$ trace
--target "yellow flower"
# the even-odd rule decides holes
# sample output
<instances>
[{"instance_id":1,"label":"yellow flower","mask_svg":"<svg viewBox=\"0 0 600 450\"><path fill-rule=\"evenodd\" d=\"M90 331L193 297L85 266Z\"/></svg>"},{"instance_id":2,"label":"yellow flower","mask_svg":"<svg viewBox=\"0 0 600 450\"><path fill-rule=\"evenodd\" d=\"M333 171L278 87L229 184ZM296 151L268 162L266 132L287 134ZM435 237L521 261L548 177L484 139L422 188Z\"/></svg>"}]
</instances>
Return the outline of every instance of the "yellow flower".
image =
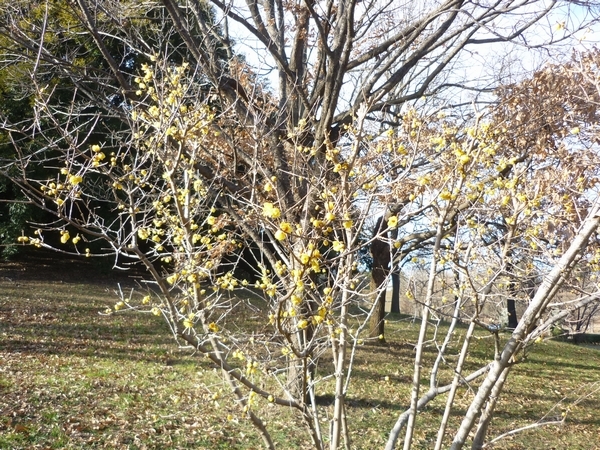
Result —
<instances>
[{"instance_id":1,"label":"yellow flower","mask_svg":"<svg viewBox=\"0 0 600 450\"><path fill-rule=\"evenodd\" d=\"M252 375L258 372L259 366L258 362L254 361L248 360L246 366L246 374L248 375ZM252 392L250 392L249 399L250 401L253 394L256 395Z\"/></svg>"},{"instance_id":2,"label":"yellow flower","mask_svg":"<svg viewBox=\"0 0 600 450\"><path fill-rule=\"evenodd\" d=\"M307 328L309 323L307 320L303 319L299 321L298 320L297 327L299 330Z\"/></svg>"},{"instance_id":3,"label":"yellow flower","mask_svg":"<svg viewBox=\"0 0 600 450\"><path fill-rule=\"evenodd\" d=\"M345 247L344 243L336 240L332 243L332 247L334 251L339 252L343 252L345 248Z\"/></svg>"},{"instance_id":4,"label":"yellow flower","mask_svg":"<svg viewBox=\"0 0 600 450\"><path fill-rule=\"evenodd\" d=\"M316 315L318 316L313 316L312 315L311 320L313 324L313 325L317 325L323 322L324 318L320 316Z\"/></svg>"},{"instance_id":5,"label":"yellow flower","mask_svg":"<svg viewBox=\"0 0 600 450\"><path fill-rule=\"evenodd\" d=\"M75 235L77 236L72 239L72 243L76 245L81 239L82 238L78 235Z\"/></svg>"},{"instance_id":6,"label":"yellow flower","mask_svg":"<svg viewBox=\"0 0 600 450\"><path fill-rule=\"evenodd\" d=\"M449 200L452 198L452 194L447 190L443 190L440 194L440 198L443 200Z\"/></svg>"},{"instance_id":7,"label":"yellow flower","mask_svg":"<svg viewBox=\"0 0 600 450\"><path fill-rule=\"evenodd\" d=\"M208 225L212 225L211 226L215 225L216 221L216 218L213 216L209 216L206 221Z\"/></svg>"},{"instance_id":8,"label":"yellow flower","mask_svg":"<svg viewBox=\"0 0 600 450\"><path fill-rule=\"evenodd\" d=\"M286 239L287 238L287 234L283 231L281 230L277 230L275 234L275 238L280 241L282 241Z\"/></svg>"},{"instance_id":9,"label":"yellow flower","mask_svg":"<svg viewBox=\"0 0 600 450\"><path fill-rule=\"evenodd\" d=\"M300 255L300 258L299 258L302 264L305 265L309 262L310 258L310 256L308 254L304 253Z\"/></svg>"},{"instance_id":10,"label":"yellow flower","mask_svg":"<svg viewBox=\"0 0 600 450\"><path fill-rule=\"evenodd\" d=\"M67 243L70 238L70 235L68 231L67 230L63 230L62 232L61 230L61 237L60 239L63 244Z\"/></svg>"},{"instance_id":11,"label":"yellow flower","mask_svg":"<svg viewBox=\"0 0 600 450\"><path fill-rule=\"evenodd\" d=\"M215 333L219 331L219 328L217 324L213 322L212 322L208 325L208 329L213 332Z\"/></svg>"},{"instance_id":12,"label":"yellow flower","mask_svg":"<svg viewBox=\"0 0 600 450\"><path fill-rule=\"evenodd\" d=\"M327 308L323 306L320 306L318 310L318 317L320 317L324 319L327 314Z\"/></svg>"},{"instance_id":13,"label":"yellow flower","mask_svg":"<svg viewBox=\"0 0 600 450\"><path fill-rule=\"evenodd\" d=\"M193 273L189 275L188 274L187 281L190 283L195 283L197 280L197 274Z\"/></svg>"},{"instance_id":14,"label":"yellow flower","mask_svg":"<svg viewBox=\"0 0 600 450\"><path fill-rule=\"evenodd\" d=\"M21 236L17 238L17 241L20 243L25 243L29 242L29 238L26 236Z\"/></svg>"},{"instance_id":15,"label":"yellow flower","mask_svg":"<svg viewBox=\"0 0 600 450\"><path fill-rule=\"evenodd\" d=\"M271 219L276 219L280 217L281 213L280 209L274 206L273 203L267 202L263 205L263 215L266 217L273 218Z\"/></svg>"},{"instance_id":16,"label":"yellow flower","mask_svg":"<svg viewBox=\"0 0 600 450\"><path fill-rule=\"evenodd\" d=\"M141 239L146 240L150 237L150 232L149 230L144 228L140 228L139 230L138 228L138 235Z\"/></svg>"},{"instance_id":17,"label":"yellow flower","mask_svg":"<svg viewBox=\"0 0 600 450\"><path fill-rule=\"evenodd\" d=\"M397 216L392 216L388 219L387 223L389 228L393 229L396 228L398 224L398 220Z\"/></svg>"},{"instance_id":18,"label":"yellow flower","mask_svg":"<svg viewBox=\"0 0 600 450\"><path fill-rule=\"evenodd\" d=\"M150 302L151 298L149 295L146 295L142 300L142 304L146 305Z\"/></svg>"},{"instance_id":19,"label":"yellow flower","mask_svg":"<svg viewBox=\"0 0 600 450\"><path fill-rule=\"evenodd\" d=\"M320 272L320 262L316 259L313 258L311 261L311 269L316 273Z\"/></svg>"},{"instance_id":20,"label":"yellow flower","mask_svg":"<svg viewBox=\"0 0 600 450\"><path fill-rule=\"evenodd\" d=\"M462 165L465 165L469 163L471 159L469 155L463 154L465 155L461 155L459 159L459 163Z\"/></svg>"},{"instance_id":21,"label":"yellow flower","mask_svg":"<svg viewBox=\"0 0 600 450\"><path fill-rule=\"evenodd\" d=\"M290 223L286 222L282 222L280 225L280 229L287 234L291 233L293 230L292 226Z\"/></svg>"},{"instance_id":22,"label":"yellow flower","mask_svg":"<svg viewBox=\"0 0 600 450\"><path fill-rule=\"evenodd\" d=\"M157 307L155 307L151 309L152 314L156 316L160 316L161 314L161 310Z\"/></svg>"},{"instance_id":23,"label":"yellow flower","mask_svg":"<svg viewBox=\"0 0 600 450\"><path fill-rule=\"evenodd\" d=\"M353 224L353 221L351 220L347 220L343 221L343 227L346 229L351 229Z\"/></svg>"},{"instance_id":24,"label":"yellow flower","mask_svg":"<svg viewBox=\"0 0 600 450\"><path fill-rule=\"evenodd\" d=\"M188 328L193 328L194 324L192 320L188 319L185 319L183 322L184 327L190 329Z\"/></svg>"},{"instance_id":25,"label":"yellow flower","mask_svg":"<svg viewBox=\"0 0 600 450\"><path fill-rule=\"evenodd\" d=\"M78 185L82 180L83 179L82 176L78 175L71 175L69 178L69 183L73 185L74 186Z\"/></svg>"}]
</instances>

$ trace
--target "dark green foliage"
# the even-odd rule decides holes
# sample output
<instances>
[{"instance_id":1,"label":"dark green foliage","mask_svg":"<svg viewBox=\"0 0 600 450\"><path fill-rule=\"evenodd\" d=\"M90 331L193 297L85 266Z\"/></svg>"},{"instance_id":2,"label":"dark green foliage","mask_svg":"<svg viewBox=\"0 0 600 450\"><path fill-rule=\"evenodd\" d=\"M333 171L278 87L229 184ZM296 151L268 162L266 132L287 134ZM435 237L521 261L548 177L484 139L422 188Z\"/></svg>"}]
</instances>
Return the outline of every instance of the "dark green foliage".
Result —
<instances>
[{"instance_id":1,"label":"dark green foliage","mask_svg":"<svg viewBox=\"0 0 600 450\"><path fill-rule=\"evenodd\" d=\"M73 146L89 146L100 143L107 153L116 152L131 140L128 102L136 96L134 79L140 72L142 65L150 62L150 55L161 53L175 64L192 59L182 38L177 32L170 17L161 5L120 2L103 4L101 8L89 8L92 21L102 39L99 44L90 30L83 13L77 6L63 0L39 1L18 0L11 2L0 0L0 23L12 23L11 28L0 32L0 51L4 55L0 73L0 172L9 177L17 175L18 168L10 166L18 156L28 158L27 175L36 189L42 183L55 179L57 171L65 163L57 161ZM5 246L2 255L7 256L18 251L15 241L41 214L26 204L18 186L4 178L0 182L0 244ZM205 43L207 51L218 65L227 70L227 51L219 39ZM196 2L197 14L219 35L220 31L214 25L214 13L205 2ZM93 207L104 208L103 216L109 224L116 216L113 202L99 202ZM36 114L36 101L48 102L50 111L57 111L51 118ZM96 183L92 175L86 178L86 183ZM100 194L104 187L99 182L96 186ZM192 35L200 35L199 30L189 30ZM73 135L65 135L63 130L68 130ZM43 41L42 51L37 45ZM189 8L185 14L194 14Z\"/></svg>"}]
</instances>

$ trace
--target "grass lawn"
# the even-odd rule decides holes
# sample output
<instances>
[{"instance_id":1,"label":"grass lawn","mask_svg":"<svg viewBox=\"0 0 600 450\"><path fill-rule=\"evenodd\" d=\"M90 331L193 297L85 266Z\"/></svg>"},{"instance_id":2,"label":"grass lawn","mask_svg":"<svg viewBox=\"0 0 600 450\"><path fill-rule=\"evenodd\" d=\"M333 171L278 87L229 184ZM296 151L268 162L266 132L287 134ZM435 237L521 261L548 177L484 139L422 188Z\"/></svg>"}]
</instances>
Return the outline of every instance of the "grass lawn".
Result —
<instances>
[{"instance_id":1,"label":"grass lawn","mask_svg":"<svg viewBox=\"0 0 600 450\"><path fill-rule=\"evenodd\" d=\"M115 449L249 449L262 447L259 438L229 394L218 371L188 349L178 349L160 317L128 313L109 316L98 314L118 301L115 292L118 282L124 290L136 285L132 281L101 270L90 261L60 262L37 260L35 265L0 263L0 449L106 448ZM594 348L550 341L534 346L523 362L515 367L497 409L488 437L543 420L555 420L566 412L565 424L539 427L499 441L493 449L600 449L600 351ZM407 405L412 369L411 362L418 326L405 318L393 317L388 321L385 346L361 346L357 351L348 409L353 449L382 449L389 429ZM260 401L257 408L281 449L306 448L310 445L297 417L291 411ZM419 417L415 448L431 449L445 402L445 396L435 399ZM471 370L493 355L493 342L482 332L470 352ZM330 382L319 385L320 405L325 421L331 408ZM464 412L473 392L463 388L457 399L456 412ZM430 361L435 355L433 347L426 349ZM447 368L441 381L452 376ZM456 338L465 331L459 328Z\"/></svg>"}]
</instances>

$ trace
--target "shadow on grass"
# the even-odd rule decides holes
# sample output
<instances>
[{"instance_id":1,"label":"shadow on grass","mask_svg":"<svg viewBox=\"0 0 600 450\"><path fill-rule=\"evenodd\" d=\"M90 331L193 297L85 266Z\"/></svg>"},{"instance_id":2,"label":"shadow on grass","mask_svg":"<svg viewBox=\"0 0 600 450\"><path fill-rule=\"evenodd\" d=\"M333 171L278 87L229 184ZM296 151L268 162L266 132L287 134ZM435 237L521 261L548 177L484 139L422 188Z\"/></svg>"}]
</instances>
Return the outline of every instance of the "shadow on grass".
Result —
<instances>
[{"instance_id":1,"label":"shadow on grass","mask_svg":"<svg viewBox=\"0 0 600 450\"><path fill-rule=\"evenodd\" d=\"M87 258L83 255L78 256L57 253L47 249L23 248L17 255L9 260L0 260L0 278L17 283L32 282L57 282L63 284L78 284L82 283L98 285L113 285L116 281L129 285L135 285L135 278L142 278L147 271L140 265L129 266L127 270L114 270L115 257L103 257Z\"/></svg>"},{"instance_id":2,"label":"shadow on grass","mask_svg":"<svg viewBox=\"0 0 600 450\"><path fill-rule=\"evenodd\" d=\"M49 292L47 282L35 282L26 289L15 289L3 281L0 285L0 292L9 294L5 297L0 296L0 351L10 353L21 353L55 355L90 356L120 360L156 360L158 356L173 348L174 340L168 328L164 322L150 314L132 313L113 315L99 315L103 310L115 302L116 298L105 289L84 284L76 286L52 286L53 290Z\"/></svg>"},{"instance_id":3,"label":"shadow on grass","mask_svg":"<svg viewBox=\"0 0 600 450\"><path fill-rule=\"evenodd\" d=\"M59 322L55 323L36 323L34 328L17 324L13 327L11 323L2 327L7 337L0 341L0 351L15 353L35 353L53 355L90 356L115 359L155 360L157 354L164 354L164 349L174 345L174 340L163 323L132 324L128 326L124 324L66 323Z\"/></svg>"},{"instance_id":4,"label":"shadow on grass","mask_svg":"<svg viewBox=\"0 0 600 450\"><path fill-rule=\"evenodd\" d=\"M348 396L345 403L351 408L369 409L378 408L396 412L404 411L407 407L407 405L403 405L396 402L392 402L384 400L371 398L356 397ZM316 400L317 405L325 407L334 405L335 398L333 394L317 395Z\"/></svg>"}]
</instances>

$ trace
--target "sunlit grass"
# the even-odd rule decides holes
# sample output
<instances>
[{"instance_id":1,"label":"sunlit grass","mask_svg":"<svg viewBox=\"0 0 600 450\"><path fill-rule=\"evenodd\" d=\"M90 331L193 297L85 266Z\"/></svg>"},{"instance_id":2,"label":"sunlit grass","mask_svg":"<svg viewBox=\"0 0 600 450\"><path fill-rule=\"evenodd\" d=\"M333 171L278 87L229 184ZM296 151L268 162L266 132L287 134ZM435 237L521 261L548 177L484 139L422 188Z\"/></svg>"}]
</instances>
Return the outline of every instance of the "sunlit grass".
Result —
<instances>
[{"instance_id":1,"label":"sunlit grass","mask_svg":"<svg viewBox=\"0 0 600 450\"><path fill-rule=\"evenodd\" d=\"M91 281L17 280L0 276L0 448L141 448L247 449L260 447L261 441L228 392L218 371L189 349L179 349L160 318L147 314L119 314L107 316L98 314L116 301L115 283L106 278ZM597 413L600 393L582 397L600 384L600 353L596 349L549 341L533 347L523 362L515 367L497 410L497 415L489 432L490 437L543 420L555 420L567 413L567 420L563 426L544 426L503 440L493 448L512 449L555 448L586 449L600 448L596 441L600 427L600 418ZM381 449L396 418L408 405L415 342L419 324L406 317L390 317L387 326L386 343L382 345L362 345L357 349L348 399L348 412L352 449ZM290 411L259 401L257 408L281 448L307 448L309 441L297 417ZM443 396L431 403L419 417L415 448L431 449L445 401ZM493 342L483 332L472 348L467 370L475 369L487 358L493 357ZM332 405L332 383L327 381L317 386L318 401L325 432ZM454 428L474 393L464 388L457 398ZM452 374L450 366L444 366L441 382L450 381ZM429 363L435 356L435 348L432 344L425 350ZM325 373L330 363L324 358L319 364L319 374ZM451 364L457 352L455 347L446 360ZM427 387L429 373L425 371L422 378ZM465 332L460 327L455 334L456 339Z\"/></svg>"}]
</instances>

